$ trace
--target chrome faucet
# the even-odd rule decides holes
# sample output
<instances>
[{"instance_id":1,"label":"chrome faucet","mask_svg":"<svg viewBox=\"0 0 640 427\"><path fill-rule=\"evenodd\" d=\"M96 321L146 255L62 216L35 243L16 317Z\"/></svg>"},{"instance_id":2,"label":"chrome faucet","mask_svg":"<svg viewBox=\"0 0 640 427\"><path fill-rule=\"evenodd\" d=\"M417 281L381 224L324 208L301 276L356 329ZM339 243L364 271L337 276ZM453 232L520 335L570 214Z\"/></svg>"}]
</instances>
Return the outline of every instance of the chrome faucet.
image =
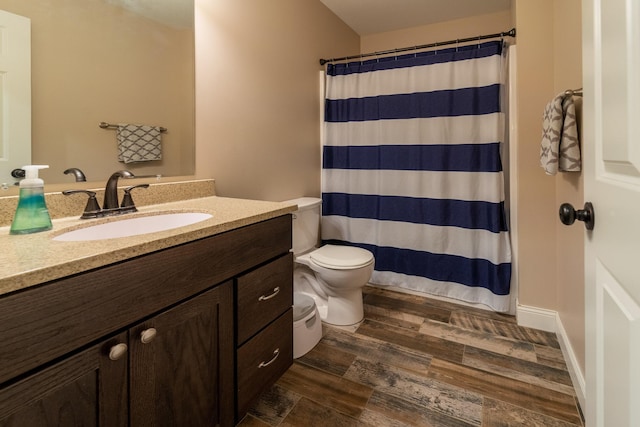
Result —
<instances>
[{"instance_id":1,"label":"chrome faucet","mask_svg":"<svg viewBox=\"0 0 640 427\"><path fill-rule=\"evenodd\" d=\"M134 178L134 174L127 170L121 170L112 174L108 180L105 189L103 207L102 205L103 210L114 209L119 208L118 195L118 178Z\"/></svg>"}]
</instances>

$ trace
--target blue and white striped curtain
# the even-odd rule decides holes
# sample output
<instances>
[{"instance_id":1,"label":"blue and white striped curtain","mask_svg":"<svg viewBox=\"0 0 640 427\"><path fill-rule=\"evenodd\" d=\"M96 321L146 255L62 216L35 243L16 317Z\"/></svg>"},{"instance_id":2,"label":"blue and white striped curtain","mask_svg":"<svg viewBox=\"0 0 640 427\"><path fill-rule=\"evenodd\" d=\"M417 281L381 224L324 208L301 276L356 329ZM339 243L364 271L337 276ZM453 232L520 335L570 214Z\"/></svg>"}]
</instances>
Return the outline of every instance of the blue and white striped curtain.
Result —
<instances>
[{"instance_id":1,"label":"blue and white striped curtain","mask_svg":"<svg viewBox=\"0 0 640 427\"><path fill-rule=\"evenodd\" d=\"M476 45L345 64L331 64L327 68L322 180L322 237L324 241L364 247L374 253L376 260L371 283L408 289L485 305L502 312L509 310L510 300L511 252L504 206L504 180L501 159L501 146L505 133L505 121L501 106L504 69L503 42L497 41Z\"/></svg>"}]
</instances>

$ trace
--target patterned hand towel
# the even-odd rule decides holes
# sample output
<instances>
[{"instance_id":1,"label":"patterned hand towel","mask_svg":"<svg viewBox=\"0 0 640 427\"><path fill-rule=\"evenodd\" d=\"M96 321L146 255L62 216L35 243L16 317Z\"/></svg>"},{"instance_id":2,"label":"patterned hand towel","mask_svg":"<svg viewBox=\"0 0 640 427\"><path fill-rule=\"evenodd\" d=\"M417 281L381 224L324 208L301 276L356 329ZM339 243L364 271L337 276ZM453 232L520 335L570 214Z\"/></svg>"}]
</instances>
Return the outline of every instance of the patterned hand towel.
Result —
<instances>
[{"instance_id":1,"label":"patterned hand towel","mask_svg":"<svg viewBox=\"0 0 640 427\"><path fill-rule=\"evenodd\" d=\"M154 126L131 124L119 124L116 131L116 135L118 144L118 160L125 163L141 162L158 160L162 160L161 139L161 132L160 127Z\"/></svg>"},{"instance_id":2,"label":"patterned hand towel","mask_svg":"<svg viewBox=\"0 0 640 427\"><path fill-rule=\"evenodd\" d=\"M567 96L560 94L547 104L544 111L541 148L540 155L540 163L547 175L555 175L558 171L572 172L581 170L581 159L576 118L575 107L572 96Z\"/></svg>"}]
</instances>

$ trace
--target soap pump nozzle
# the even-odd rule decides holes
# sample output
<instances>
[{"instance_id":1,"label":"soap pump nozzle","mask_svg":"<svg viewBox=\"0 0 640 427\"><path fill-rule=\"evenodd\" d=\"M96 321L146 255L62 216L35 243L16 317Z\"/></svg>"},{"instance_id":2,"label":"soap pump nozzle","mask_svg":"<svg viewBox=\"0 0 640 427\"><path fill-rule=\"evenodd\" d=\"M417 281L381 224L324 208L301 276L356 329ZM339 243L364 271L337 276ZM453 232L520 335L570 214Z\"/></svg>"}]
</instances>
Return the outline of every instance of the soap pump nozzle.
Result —
<instances>
[{"instance_id":1,"label":"soap pump nozzle","mask_svg":"<svg viewBox=\"0 0 640 427\"><path fill-rule=\"evenodd\" d=\"M25 172L25 178L19 182L21 187L27 186L29 187L38 186L43 186L44 184L43 180L39 178L39 169L45 169L49 167L48 165L29 165L21 167Z\"/></svg>"}]
</instances>

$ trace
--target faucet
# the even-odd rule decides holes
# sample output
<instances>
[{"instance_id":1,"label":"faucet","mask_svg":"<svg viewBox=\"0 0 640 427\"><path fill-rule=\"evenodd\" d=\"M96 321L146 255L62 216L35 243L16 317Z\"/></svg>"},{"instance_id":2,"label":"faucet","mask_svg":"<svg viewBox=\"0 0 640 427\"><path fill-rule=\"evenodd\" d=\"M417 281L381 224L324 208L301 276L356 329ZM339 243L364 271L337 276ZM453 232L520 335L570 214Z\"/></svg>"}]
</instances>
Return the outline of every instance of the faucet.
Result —
<instances>
[{"instance_id":1,"label":"faucet","mask_svg":"<svg viewBox=\"0 0 640 427\"><path fill-rule=\"evenodd\" d=\"M101 209L96 199L96 192L88 190L64 190L61 194L68 195L79 193L84 193L88 195L88 202L80 219L97 218L135 212L137 209L131 197L131 190L138 188L148 188L150 184L140 184L128 187L124 189L124 195L121 206L118 202L118 178L135 178L134 174L127 170L121 170L112 174L108 180L105 189L103 208Z\"/></svg>"},{"instance_id":2,"label":"faucet","mask_svg":"<svg viewBox=\"0 0 640 427\"><path fill-rule=\"evenodd\" d=\"M118 195L117 191L118 189L117 185L119 178L133 178L134 174L127 170L121 170L112 174L108 180L106 184L104 196L103 210L114 209L119 208Z\"/></svg>"},{"instance_id":3,"label":"faucet","mask_svg":"<svg viewBox=\"0 0 640 427\"><path fill-rule=\"evenodd\" d=\"M78 182L86 182L86 177L82 171L78 168L72 167L74 168L69 168L64 171L64 174L73 174L75 177L75 181Z\"/></svg>"}]
</instances>

